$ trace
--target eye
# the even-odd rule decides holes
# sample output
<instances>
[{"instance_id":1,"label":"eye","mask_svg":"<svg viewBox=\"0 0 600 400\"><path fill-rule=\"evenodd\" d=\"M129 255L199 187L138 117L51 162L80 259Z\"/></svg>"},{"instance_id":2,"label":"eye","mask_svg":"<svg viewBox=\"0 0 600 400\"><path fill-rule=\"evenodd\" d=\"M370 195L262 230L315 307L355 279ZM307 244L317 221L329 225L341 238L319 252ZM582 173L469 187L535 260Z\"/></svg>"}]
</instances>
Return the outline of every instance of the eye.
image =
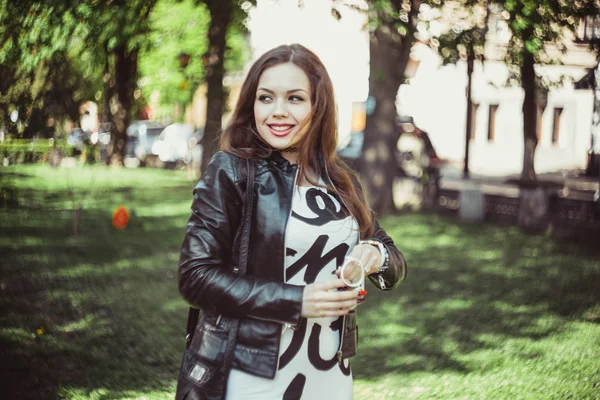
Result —
<instances>
[{"instance_id":1,"label":"eye","mask_svg":"<svg viewBox=\"0 0 600 400\"><path fill-rule=\"evenodd\" d=\"M296 95L293 95L289 97L289 100L293 102L300 102L304 101L304 98L300 96Z\"/></svg>"},{"instance_id":2,"label":"eye","mask_svg":"<svg viewBox=\"0 0 600 400\"><path fill-rule=\"evenodd\" d=\"M272 101L272 99L269 95L263 94L258 96L258 100L262 102L267 103L271 101Z\"/></svg>"}]
</instances>

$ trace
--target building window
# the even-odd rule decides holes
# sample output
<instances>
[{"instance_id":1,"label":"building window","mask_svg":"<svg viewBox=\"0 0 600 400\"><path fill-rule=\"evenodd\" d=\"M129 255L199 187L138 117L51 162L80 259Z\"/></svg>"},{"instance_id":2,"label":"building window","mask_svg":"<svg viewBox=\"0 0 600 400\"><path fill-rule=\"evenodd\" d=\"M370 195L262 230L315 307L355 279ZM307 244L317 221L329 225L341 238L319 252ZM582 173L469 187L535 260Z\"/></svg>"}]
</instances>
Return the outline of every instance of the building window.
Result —
<instances>
[{"instance_id":1,"label":"building window","mask_svg":"<svg viewBox=\"0 0 600 400\"><path fill-rule=\"evenodd\" d=\"M471 130L469 133L469 137L470 141L475 139L477 120L477 113L479 106L480 105L476 103L472 103L471 106Z\"/></svg>"},{"instance_id":2,"label":"building window","mask_svg":"<svg viewBox=\"0 0 600 400\"><path fill-rule=\"evenodd\" d=\"M600 38L600 16L596 15L588 15L581 19L576 32L576 42L584 43L588 43L596 41Z\"/></svg>"},{"instance_id":3,"label":"building window","mask_svg":"<svg viewBox=\"0 0 600 400\"><path fill-rule=\"evenodd\" d=\"M552 136L551 140L552 144L556 144L559 142L561 123L561 117L563 110L563 108L557 107L555 109L554 107L553 118L553 123Z\"/></svg>"},{"instance_id":4,"label":"building window","mask_svg":"<svg viewBox=\"0 0 600 400\"><path fill-rule=\"evenodd\" d=\"M536 109L537 109L536 121L537 129L536 127L537 132L537 136L538 144L542 139L543 125L542 121L543 117L544 107L540 105L537 105Z\"/></svg>"},{"instance_id":5,"label":"building window","mask_svg":"<svg viewBox=\"0 0 600 400\"><path fill-rule=\"evenodd\" d=\"M490 104L489 107L488 129L488 136L487 134L488 141L494 141L496 136L495 132L496 128L496 116L498 108L498 104Z\"/></svg>"}]
</instances>

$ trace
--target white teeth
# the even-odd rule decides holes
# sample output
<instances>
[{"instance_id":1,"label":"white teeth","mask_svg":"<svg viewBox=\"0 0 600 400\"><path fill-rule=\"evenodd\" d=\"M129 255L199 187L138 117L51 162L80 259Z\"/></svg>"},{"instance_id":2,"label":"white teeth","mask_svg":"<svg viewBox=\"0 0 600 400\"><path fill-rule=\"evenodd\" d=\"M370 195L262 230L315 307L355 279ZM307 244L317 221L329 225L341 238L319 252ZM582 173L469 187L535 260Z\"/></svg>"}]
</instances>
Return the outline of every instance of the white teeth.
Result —
<instances>
[{"instance_id":1,"label":"white teeth","mask_svg":"<svg viewBox=\"0 0 600 400\"><path fill-rule=\"evenodd\" d=\"M293 126L291 125L288 125L284 126L269 126L274 130L282 132L287 130L291 128Z\"/></svg>"}]
</instances>

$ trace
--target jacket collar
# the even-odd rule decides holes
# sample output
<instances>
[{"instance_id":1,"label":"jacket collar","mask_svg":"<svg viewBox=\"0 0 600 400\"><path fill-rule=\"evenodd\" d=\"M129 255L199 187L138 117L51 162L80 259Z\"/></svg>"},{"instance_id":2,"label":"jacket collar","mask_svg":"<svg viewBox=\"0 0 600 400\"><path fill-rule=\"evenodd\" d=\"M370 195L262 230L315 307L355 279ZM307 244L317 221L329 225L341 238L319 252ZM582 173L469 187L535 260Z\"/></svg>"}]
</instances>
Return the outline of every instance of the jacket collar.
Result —
<instances>
[{"instance_id":1,"label":"jacket collar","mask_svg":"<svg viewBox=\"0 0 600 400\"><path fill-rule=\"evenodd\" d=\"M285 172L295 172L298 164L292 164L282 155L280 151L272 151L270 156L267 159L272 161L278 168ZM330 179L323 154L319 152L318 157L318 162L320 166L321 170L321 179L328 185L332 185L331 179Z\"/></svg>"},{"instance_id":2,"label":"jacket collar","mask_svg":"<svg viewBox=\"0 0 600 400\"><path fill-rule=\"evenodd\" d=\"M285 172L294 172L297 167L297 165L296 164L292 164L284 157L283 156L280 151L272 151L271 155L267 158L270 160L280 169Z\"/></svg>"}]
</instances>

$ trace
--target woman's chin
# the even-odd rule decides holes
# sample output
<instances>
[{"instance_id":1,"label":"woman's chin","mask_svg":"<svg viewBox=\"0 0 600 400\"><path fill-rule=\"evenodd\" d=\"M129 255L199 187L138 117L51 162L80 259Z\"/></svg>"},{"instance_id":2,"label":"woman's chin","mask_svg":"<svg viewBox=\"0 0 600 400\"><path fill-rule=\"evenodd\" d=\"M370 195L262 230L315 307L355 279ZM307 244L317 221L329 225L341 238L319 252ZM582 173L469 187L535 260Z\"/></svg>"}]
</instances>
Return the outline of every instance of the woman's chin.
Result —
<instances>
[{"instance_id":1,"label":"woman's chin","mask_svg":"<svg viewBox=\"0 0 600 400\"><path fill-rule=\"evenodd\" d=\"M290 141L287 137L283 139L272 139L267 141L268 143L273 149L278 150L282 150L291 146L291 139Z\"/></svg>"}]
</instances>

